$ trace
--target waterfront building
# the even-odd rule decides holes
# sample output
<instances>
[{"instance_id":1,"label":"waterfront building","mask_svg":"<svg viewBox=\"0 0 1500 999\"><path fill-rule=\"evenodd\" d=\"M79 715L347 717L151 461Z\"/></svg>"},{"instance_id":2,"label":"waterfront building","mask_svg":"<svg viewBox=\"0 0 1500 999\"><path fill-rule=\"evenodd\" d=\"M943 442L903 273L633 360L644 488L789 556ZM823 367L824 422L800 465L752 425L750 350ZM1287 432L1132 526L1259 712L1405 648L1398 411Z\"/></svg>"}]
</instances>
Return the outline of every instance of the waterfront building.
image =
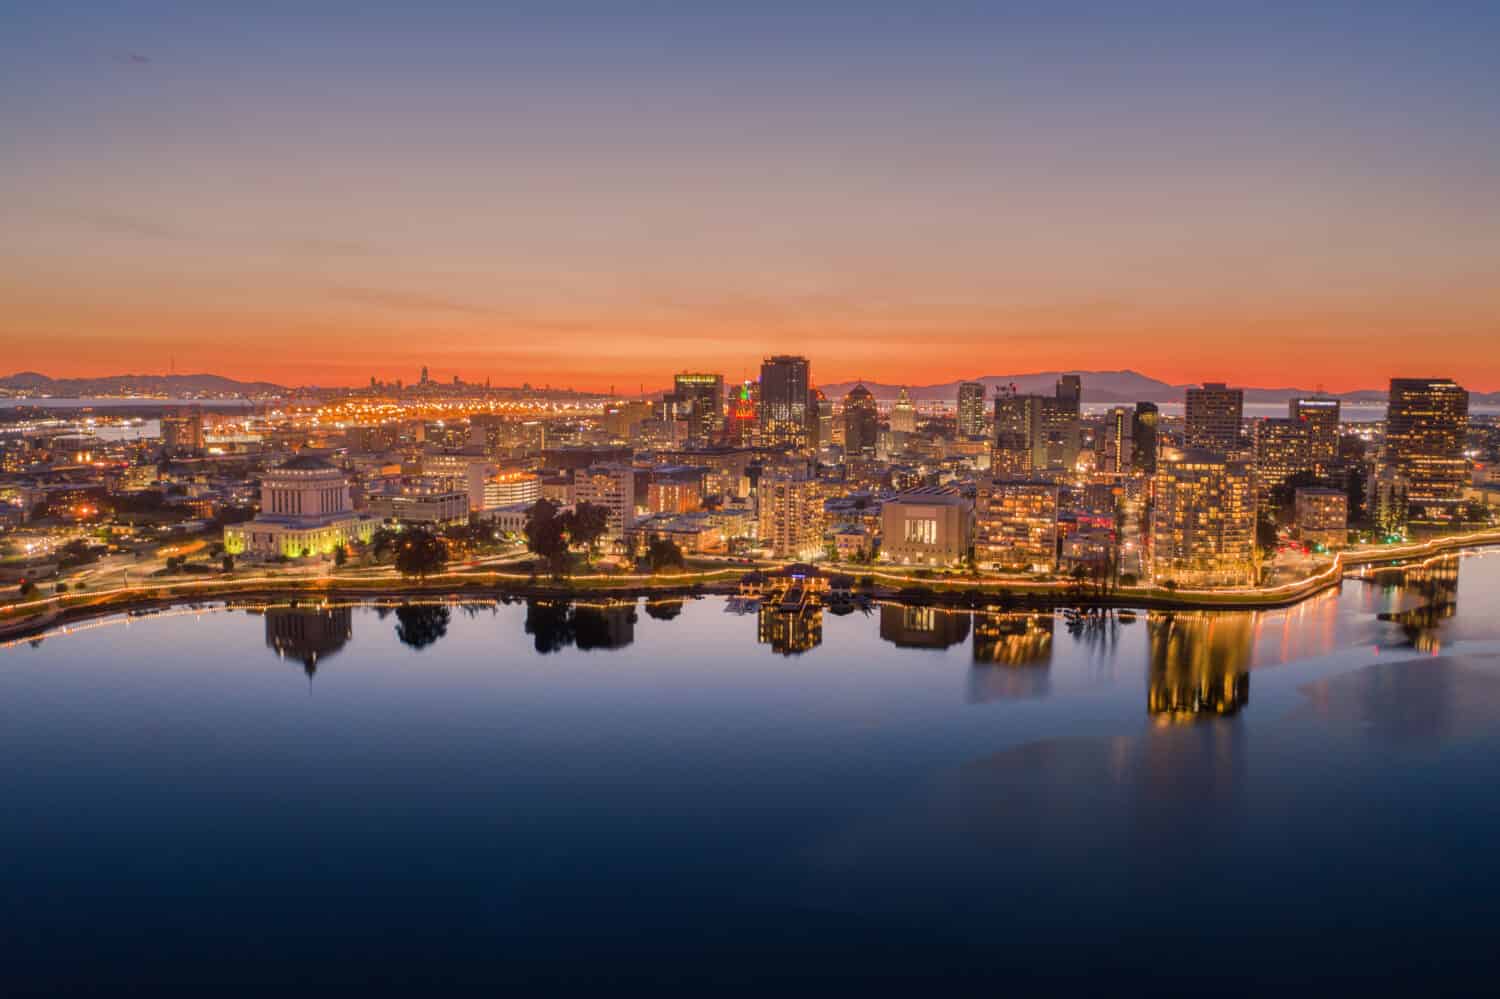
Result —
<instances>
[{"instance_id":1,"label":"waterfront building","mask_svg":"<svg viewBox=\"0 0 1500 999\"><path fill-rule=\"evenodd\" d=\"M1229 388L1223 383L1204 383L1201 388L1186 389L1185 409L1186 443L1188 447L1211 450L1226 454L1239 451L1243 415L1243 390Z\"/></svg>"},{"instance_id":2,"label":"waterfront building","mask_svg":"<svg viewBox=\"0 0 1500 999\"><path fill-rule=\"evenodd\" d=\"M292 559L307 554L324 555L343 545L370 540L378 520L354 512L349 484L344 472L320 456L300 455L264 473L261 484L260 512L250 521L225 527L224 548L230 554L249 554L264 557L284 556Z\"/></svg>"},{"instance_id":3,"label":"waterfront building","mask_svg":"<svg viewBox=\"0 0 1500 999\"><path fill-rule=\"evenodd\" d=\"M902 564L945 565L959 564L967 559L973 544L973 504L956 489L937 487L924 487L903 492L883 502L881 509L881 558Z\"/></svg>"},{"instance_id":4,"label":"waterfront building","mask_svg":"<svg viewBox=\"0 0 1500 999\"><path fill-rule=\"evenodd\" d=\"M1255 581L1255 531L1257 514L1253 471L1249 463L1205 448L1169 449L1162 453L1153 482L1154 503L1151 518L1151 571L1158 584L1170 581L1189 586L1246 585Z\"/></svg>"},{"instance_id":5,"label":"waterfront building","mask_svg":"<svg viewBox=\"0 0 1500 999\"><path fill-rule=\"evenodd\" d=\"M800 467L775 466L762 472L757 490L759 509L759 541L778 558L812 558L823 549L824 524L822 484Z\"/></svg>"},{"instance_id":6,"label":"waterfront building","mask_svg":"<svg viewBox=\"0 0 1500 999\"><path fill-rule=\"evenodd\" d=\"M635 472L633 467L623 464L600 464L575 473L573 487L575 504L588 503L603 507L608 511L606 537L612 540L622 540L634 522L636 505Z\"/></svg>"},{"instance_id":7,"label":"waterfront building","mask_svg":"<svg viewBox=\"0 0 1500 999\"><path fill-rule=\"evenodd\" d=\"M960 438L989 438L989 422L986 415L985 404L985 386L978 382L964 382L959 385L957 405L957 433Z\"/></svg>"},{"instance_id":8,"label":"waterfront building","mask_svg":"<svg viewBox=\"0 0 1500 999\"><path fill-rule=\"evenodd\" d=\"M762 442L773 446L805 447L807 438L807 409L810 385L810 362L803 356L777 355L764 359L761 369L759 409L759 423Z\"/></svg>"},{"instance_id":9,"label":"waterfront building","mask_svg":"<svg viewBox=\"0 0 1500 999\"><path fill-rule=\"evenodd\" d=\"M1306 544L1322 546L1327 549L1343 548L1348 541L1348 496L1341 490L1319 487L1298 487L1295 493L1294 525L1298 538Z\"/></svg>"},{"instance_id":10,"label":"waterfront building","mask_svg":"<svg viewBox=\"0 0 1500 999\"><path fill-rule=\"evenodd\" d=\"M1412 519L1430 522L1452 520L1458 513L1468 475L1468 464L1463 452L1468 420L1468 392L1449 379L1397 379L1391 379L1382 462L1405 480Z\"/></svg>"},{"instance_id":11,"label":"waterfront building","mask_svg":"<svg viewBox=\"0 0 1500 999\"><path fill-rule=\"evenodd\" d=\"M1056 483L1026 479L997 478L981 481L977 491L975 514L975 558L980 565L1006 569L1025 569L1033 571L1050 571L1056 566L1060 488Z\"/></svg>"}]
</instances>

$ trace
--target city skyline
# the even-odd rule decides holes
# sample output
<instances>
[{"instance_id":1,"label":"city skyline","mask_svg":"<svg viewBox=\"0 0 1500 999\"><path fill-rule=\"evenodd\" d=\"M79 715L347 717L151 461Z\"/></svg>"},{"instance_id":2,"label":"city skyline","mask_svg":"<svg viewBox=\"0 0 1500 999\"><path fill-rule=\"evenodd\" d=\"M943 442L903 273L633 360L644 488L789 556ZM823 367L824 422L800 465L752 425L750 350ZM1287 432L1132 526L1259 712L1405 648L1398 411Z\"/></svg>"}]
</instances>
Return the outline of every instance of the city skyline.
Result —
<instances>
[{"instance_id":1,"label":"city skyline","mask_svg":"<svg viewBox=\"0 0 1500 999\"><path fill-rule=\"evenodd\" d=\"M1284 384L1290 367L1337 391L1380 386L1392 372L1460 369L1474 390L1500 389L1495 260L1500 229L1489 187L1500 166L1500 129L1493 114L1495 11L1472 10L1434 19L1389 3L1271 18L1262 8L913 12L879 4L815 12L785 6L564 17L525 12L363 8L319 15L187 16L167 3L24 12L0 19L0 83L11 141L0 218L27 237L1 250L0 329L11 368L65 375L169 368L295 383L349 384L418 367L596 389L642 383L688 364L738 380L776 351L814 357L825 375L919 385L973 372L1128 366L1176 383Z\"/></svg>"}]
</instances>

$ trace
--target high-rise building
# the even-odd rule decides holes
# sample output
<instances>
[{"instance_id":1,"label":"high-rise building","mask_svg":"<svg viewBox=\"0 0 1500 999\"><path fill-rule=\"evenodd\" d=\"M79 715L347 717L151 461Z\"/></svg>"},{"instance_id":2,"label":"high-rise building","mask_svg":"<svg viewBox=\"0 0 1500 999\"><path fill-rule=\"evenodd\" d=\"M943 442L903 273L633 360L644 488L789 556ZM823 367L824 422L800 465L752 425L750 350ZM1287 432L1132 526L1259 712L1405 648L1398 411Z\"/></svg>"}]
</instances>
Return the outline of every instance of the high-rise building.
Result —
<instances>
[{"instance_id":1,"label":"high-rise building","mask_svg":"<svg viewBox=\"0 0 1500 999\"><path fill-rule=\"evenodd\" d=\"M1077 375L1064 375L1058 380L1054 397L1042 399L1039 435L1034 441L1034 452L1033 462L1036 468L1054 472L1072 472L1076 466L1081 448L1082 435L1081 414L1081 377Z\"/></svg>"},{"instance_id":2,"label":"high-rise building","mask_svg":"<svg viewBox=\"0 0 1500 999\"><path fill-rule=\"evenodd\" d=\"M776 355L765 359L761 367L759 413L762 442L769 445L790 446L800 448L805 446L807 437L807 409L810 384L810 363L804 356Z\"/></svg>"},{"instance_id":3,"label":"high-rise building","mask_svg":"<svg viewBox=\"0 0 1500 999\"><path fill-rule=\"evenodd\" d=\"M995 397L994 412L994 449L991 466L995 476L1021 478L1029 477L1034 469L1035 441L1040 433L1042 397L1033 395L1019 395L1011 390L1003 390Z\"/></svg>"},{"instance_id":4,"label":"high-rise building","mask_svg":"<svg viewBox=\"0 0 1500 999\"><path fill-rule=\"evenodd\" d=\"M727 435L730 443L736 446L750 446L759 442L759 412L760 384L754 381L746 381L734 389L728 406L727 427Z\"/></svg>"},{"instance_id":5,"label":"high-rise building","mask_svg":"<svg viewBox=\"0 0 1500 999\"><path fill-rule=\"evenodd\" d=\"M759 507L759 536L762 543L778 558L811 558L821 550L824 530L823 495L821 483L807 473L806 468L777 466L762 472L757 491Z\"/></svg>"},{"instance_id":6,"label":"high-rise building","mask_svg":"<svg viewBox=\"0 0 1500 999\"><path fill-rule=\"evenodd\" d=\"M960 384L958 391L957 412L957 431L960 438L983 438L988 436L989 429L984 403L985 391L984 384L977 382L965 382Z\"/></svg>"},{"instance_id":7,"label":"high-rise building","mask_svg":"<svg viewBox=\"0 0 1500 999\"><path fill-rule=\"evenodd\" d=\"M1253 429L1255 469L1260 502L1264 505L1271 500L1273 491L1297 474L1312 471L1315 466L1311 457L1311 427L1300 419L1284 418L1267 418L1256 422Z\"/></svg>"},{"instance_id":8,"label":"high-rise building","mask_svg":"<svg viewBox=\"0 0 1500 999\"><path fill-rule=\"evenodd\" d=\"M1295 398L1288 401L1289 418L1303 423L1308 428L1309 457L1316 470L1321 472L1337 462L1339 453L1339 434L1341 415L1341 401L1333 398Z\"/></svg>"},{"instance_id":9,"label":"high-rise building","mask_svg":"<svg viewBox=\"0 0 1500 999\"><path fill-rule=\"evenodd\" d=\"M901 387L898 398L891 410L889 420L889 428L894 433L903 433L910 434L916 432L916 410L905 387Z\"/></svg>"},{"instance_id":10,"label":"high-rise building","mask_svg":"<svg viewBox=\"0 0 1500 999\"><path fill-rule=\"evenodd\" d=\"M1149 475L1154 475L1156 470L1158 446L1159 411L1156 404L1148 401L1136 402L1132 428L1134 443L1132 460L1134 468Z\"/></svg>"},{"instance_id":11,"label":"high-rise building","mask_svg":"<svg viewBox=\"0 0 1500 999\"><path fill-rule=\"evenodd\" d=\"M847 456L854 457L867 453L873 456L878 442L879 424L877 405L870 391L861 383L850 390L845 399L843 412L845 431L844 449Z\"/></svg>"},{"instance_id":12,"label":"high-rise building","mask_svg":"<svg viewBox=\"0 0 1500 999\"><path fill-rule=\"evenodd\" d=\"M1391 467L1405 481L1414 519L1426 521L1450 520L1457 514L1469 470L1463 451L1468 416L1468 392L1449 379L1391 379L1382 464Z\"/></svg>"},{"instance_id":13,"label":"high-rise building","mask_svg":"<svg viewBox=\"0 0 1500 999\"><path fill-rule=\"evenodd\" d=\"M680 414L688 420L690 438L699 441L716 441L722 436L724 428L724 380L722 374L684 372L674 375L674 393L682 410Z\"/></svg>"},{"instance_id":14,"label":"high-rise building","mask_svg":"<svg viewBox=\"0 0 1500 999\"><path fill-rule=\"evenodd\" d=\"M1150 535L1152 576L1158 581L1198 586L1251 584L1255 578L1255 533L1257 514L1253 472L1248 462L1206 448L1168 449L1161 454L1153 484L1154 499Z\"/></svg>"},{"instance_id":15,"label":"high-rise building","mask_svg":"<svg viewBox=\"0 0 1500 999\"><path fill-rule=\"evenodd\" d=\"M1186 443L1188 447L1212 450L1227 454L1240 450L1240 435L1243 416L1243 390L1229 388L1223 383L1204 383L1201 388L1186 389L1185 421L1186 425Z\"/></svg>"},{"instance_id":16,"label":"high-rise building","mask_svg":"<svg viewBox=\"0 0 1500 999\"><path fill-rule=\"evenodd\" d=\"M1105 416L1101 465L1104 473L1127 474L1133 467L1133 454L1135 438L1132 411L1124 407L1114 407Z\"/></svg>"},{"instance_id":17,"label":"high-rise building","mask_svg":"<svg viewBox=\"0 0 1500 999\"><path fill-rule=\"evenodd\" d=\"M977 490L975 514L975 558L980 565L1002 568L1050 571L1056 565L1058 527L1059 485L1051 482L998 477L981 481Z\"/></svg>"},{"instance_id":18,"label":"high-rise building","mask_svg":"<svg viewBox=\"0 0 1500 999\"><path fill-rule=\"evenodd\" d=\"M180 455L193 454L203 450L204 444L201 410L192 409L187 411L161 417L160 423L163 446L168 455Z\"/></svg>"},{"instance_id":19,"label":"high-rise building","mask_svg":"<svg viewBox=\"0 0 1500 999\"><path fill-rule=\"evenodd\" d=\"M1070 406L1074 412L1079 412L1081 408L1081 376L1076 374L1063 374L1058 380L1055 392L1056 399Z\"/></svg>"},{"instance_id":20,"label":"high-rise building","mask_svg":"<svg viewBox=\"0 0 1500 999\"><path fill-rule=\"evenodd\" d=\"M576 504L588 503L606 508L608 512L606 536L611 539L622 539L635 522L635 469L626 464L604 464L577 471L574 478L574 495Z\"/></svg>"},{"instance_id":21,"label":"high-rise building","mask_svg":"<svg viewBox=\"0 0 1500 999\"><path fill-rule=\"evenodd\" d=\"M818 389L813 389L810 394L809 405L810 446L817 451L825 451L835 443L835 409L834 402L826 397L825 393Z\"/></svg>"}]
</instances>

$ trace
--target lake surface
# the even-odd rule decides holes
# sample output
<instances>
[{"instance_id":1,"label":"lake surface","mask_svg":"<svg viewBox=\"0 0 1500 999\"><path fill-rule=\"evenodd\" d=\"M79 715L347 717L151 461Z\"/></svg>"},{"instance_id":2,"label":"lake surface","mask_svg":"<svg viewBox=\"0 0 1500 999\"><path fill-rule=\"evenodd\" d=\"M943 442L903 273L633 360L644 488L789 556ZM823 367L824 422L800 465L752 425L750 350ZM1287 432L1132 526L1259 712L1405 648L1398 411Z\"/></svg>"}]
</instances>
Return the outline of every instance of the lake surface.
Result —
<instances>
[{"instance_id":1,"label":"lake surface","mask_svg":"<svg viewBox=\"0 0 1500 999\"><path fill-rule=\"evenodd\" d=\"M1500 553L1374 577L1281 612L1077 618L1064 614L971 615L896 606L792 616L729 613L720 599L587 608L540 603L176 611L106 621L0 649L0 859L0 990L13 994L91 984L204 994L406 989L419 996L478 982L517 986L537 995L647 986L678 995L935 984L991 989L1237 993L1459 985L1493 975L1500 895Z\"/></svg>"}]
</instances>

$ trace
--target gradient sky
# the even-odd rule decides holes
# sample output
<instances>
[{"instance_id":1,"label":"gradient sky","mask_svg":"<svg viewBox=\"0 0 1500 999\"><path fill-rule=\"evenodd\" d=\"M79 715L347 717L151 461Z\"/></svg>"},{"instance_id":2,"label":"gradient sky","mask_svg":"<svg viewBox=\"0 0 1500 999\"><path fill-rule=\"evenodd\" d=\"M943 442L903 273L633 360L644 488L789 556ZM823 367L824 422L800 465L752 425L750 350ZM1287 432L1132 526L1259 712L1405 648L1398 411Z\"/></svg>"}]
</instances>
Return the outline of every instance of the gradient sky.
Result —
<instances>
[{"instance_id":1,"label":"gradient sky","mask_svg":"<svg viewBox=\"0 0 1500 999\"><path fill-rule=\"evenodd\" d=\"M13 4L0 15L0 370L82 376L175 368L302 384L413 376L423 362L438 376L602 388L658 387L683 366L752 375L765 352L807 353L819 382L856 377L914 383L1055 368L1134 368L1166 380L1366 388L1396 374L1453 375L1475 390L1500 390L1500 4L1366 3L1329 5L1245 3L855 4L344 4L261 3L239 15L204 11L199 4Z\"/></svg>"}]
</instances>

